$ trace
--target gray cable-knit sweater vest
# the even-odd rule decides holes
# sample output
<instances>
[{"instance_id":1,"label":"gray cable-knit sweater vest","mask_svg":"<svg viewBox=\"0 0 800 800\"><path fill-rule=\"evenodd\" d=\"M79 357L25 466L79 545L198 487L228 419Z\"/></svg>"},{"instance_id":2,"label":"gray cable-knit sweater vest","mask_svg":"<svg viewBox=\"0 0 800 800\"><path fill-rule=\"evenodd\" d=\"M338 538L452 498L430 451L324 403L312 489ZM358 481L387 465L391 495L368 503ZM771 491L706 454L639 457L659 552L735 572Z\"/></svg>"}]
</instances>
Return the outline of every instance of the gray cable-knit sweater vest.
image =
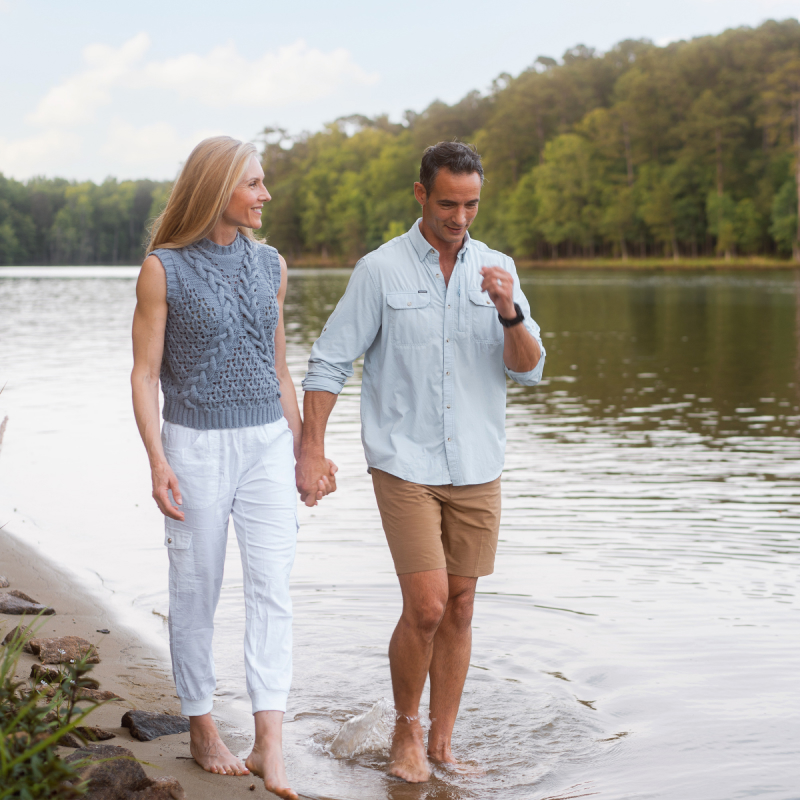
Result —
<instances>
[{"instance_id":1,"label":"gray cable-knit sweater vest","mask_svg":"<svg viewBox=\"0 0 800 800\"><path fill-rule=\"evenodd\" d=\"M222 246L205 239L185 248L153 250L166 271L168 309L163 360L160 375L164 398L163 418L167 421L195 429L217 429L247 427L275 422L283 415L275 363L274 341L279 312L276 296L280 286L280 266L277 249L250 240L240 234L231 246Z\"/></svg>"}]
</instances>

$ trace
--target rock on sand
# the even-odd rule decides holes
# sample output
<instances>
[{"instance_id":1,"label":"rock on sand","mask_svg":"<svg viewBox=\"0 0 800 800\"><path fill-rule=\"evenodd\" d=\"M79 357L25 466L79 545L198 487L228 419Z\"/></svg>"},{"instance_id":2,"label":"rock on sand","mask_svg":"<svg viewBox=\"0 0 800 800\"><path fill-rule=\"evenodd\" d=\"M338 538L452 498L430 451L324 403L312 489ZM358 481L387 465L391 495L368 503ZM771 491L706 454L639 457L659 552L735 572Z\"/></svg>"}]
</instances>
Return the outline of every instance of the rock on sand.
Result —
<instances>
[{"instance_id":1,"label":"rock on sand","mask_svg":"<svg viewBox=\"0 0 800 800\"><path fill-rule=\"evenodd\" d=\"M14 615L18 615L27 614L36 615L40 613L44 615L51 615L56 613L54 609L50 608L38 603L34 600L23 593L16 590L0 593L0 613Z\"/></svg>"},{"instance_id":2,"label":"rock on sand","mask_svg":"<svg viewBox=\"0 0 800 800\"><path fill-rule=\"evenodd\" d=\"M125 713L120 726L129 728L133 737L141 741L149 741L161 736L187 732L190 730L188 718L182 716L163 714L138 710L133 710Z\"/></svg>"},{"instance_id":3,"label":"rock on sand","mask_svg":"<svg viewBox=\"0 0 800 800\"><path fill-rule=\"evenodd\" d=\"M81 779L90 781L86 800L116 800L123 797L127 800L186 800L186 794L178 781L172 777L164 777L153 780L149 778L130 750L122 747L107 745L94 745L81 748L66 758L67 764L87 758L90 762L80 770Z\"/></svg>"}]
</instances>

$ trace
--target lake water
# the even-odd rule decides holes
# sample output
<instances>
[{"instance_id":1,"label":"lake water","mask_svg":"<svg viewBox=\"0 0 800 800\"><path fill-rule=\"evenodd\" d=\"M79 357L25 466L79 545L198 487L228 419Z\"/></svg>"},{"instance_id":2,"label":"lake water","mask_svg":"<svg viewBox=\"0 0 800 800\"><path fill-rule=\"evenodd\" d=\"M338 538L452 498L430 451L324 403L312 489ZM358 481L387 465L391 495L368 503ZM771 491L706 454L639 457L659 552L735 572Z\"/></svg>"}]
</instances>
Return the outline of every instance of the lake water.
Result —
<instances>
[{"instance_id":1,"label":"lake water","mask_svg":"<svg viewBox=\"0 0 800 800\"><path fill-rule=\"evenodd\" d=\"M311 795L349 800L640 798L797 800L800 796L800 621L798 597L800 550L800 272L603 272L539 271L523 273L523 285L549 349L544 382L537 388L510 387L503 520L495 575L479 581L472 662L454 738L455 753L481 766L486 774L469 778L438 769L431 783L413 787L388 778L383 751L337 760L326 749L344 721L391 694L386 649L402 605L359 442L359 374L345 389L332 417L326 450L339 465L339 491L314 509L301 508L300 544L292 581L295 610L295 676L285 731L288 770L295 786ZM160 517L150 497L149 470L130 411L130 328L136 272L0 270L0 406L10 418L0 461L0 508L15 530L73 569L146 634L165 639L167 561ZM241 569L232 535L217 621L218 711L245 723L247 700L243 690ZM296 382L302 378L309 347L347 284L348 271L291 272L286 314L289 363Z\"/></svg>"}]
</instances>

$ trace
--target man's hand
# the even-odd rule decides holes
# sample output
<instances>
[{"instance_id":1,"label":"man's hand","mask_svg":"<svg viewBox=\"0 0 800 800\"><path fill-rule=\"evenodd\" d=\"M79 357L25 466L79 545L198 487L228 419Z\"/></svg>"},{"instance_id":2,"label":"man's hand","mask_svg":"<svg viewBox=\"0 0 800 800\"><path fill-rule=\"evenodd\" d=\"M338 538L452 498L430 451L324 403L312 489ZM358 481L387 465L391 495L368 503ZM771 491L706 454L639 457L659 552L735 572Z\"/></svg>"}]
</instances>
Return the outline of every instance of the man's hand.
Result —
<instances>
[{"instance_id":1,"label":"man's hand","mask_svg":"<svg viewBox=\"0 0 800 800\"><path fill-rule=\"evenodd\" d=\"M168 493L171 489L175 502L180 505L182 501L178 480L172 469L167 462L163 461L151 467L153 490L152 495L162 513L166 516L176 520L183 521L185 517L184 513L178 507L171 504Z\"/></svg>"},{"instance_id":2,"label":"man's hand","mask_svg":"<svg viewBox=\"0 0 800 800\"><path fill-rule=\"evenodd\" d=\"M296 464L296 485L302 501L309 507L316 506L323 497L335 491L337 487L335 477L338 468L331 460L321 456L305 456L301 454Z\"/></svg>"},{"instance_id":3,"label":"man's hand","mask_svg":"<svg viewBox=\"0 0 800 800\"><path fill-rule=\"evenodd\" d=\"M480 272L483 277L481 289L488 293L498 312L504 319L512 319L518 316L514 307L513 293L514 285L512 276L506 271L498 266L481 267Z\"/></svg>"}]
</instances>

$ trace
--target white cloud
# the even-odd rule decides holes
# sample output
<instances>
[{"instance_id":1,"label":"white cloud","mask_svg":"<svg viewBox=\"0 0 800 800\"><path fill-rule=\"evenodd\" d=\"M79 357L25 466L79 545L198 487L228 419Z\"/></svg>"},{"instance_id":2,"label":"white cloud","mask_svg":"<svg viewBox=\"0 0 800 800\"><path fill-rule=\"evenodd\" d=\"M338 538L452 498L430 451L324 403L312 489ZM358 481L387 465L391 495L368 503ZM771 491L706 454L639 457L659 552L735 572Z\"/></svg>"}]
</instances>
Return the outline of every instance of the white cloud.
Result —
<instances>
[{"instance_id":1,"label":"white cloud","mask_svg":"<svg viewBox=\"0 0 800 800\"><path fill-rule=\"evenodd\" d=\"M216 129L199 130L187 136L181 136L174 126L165 122L157 122L137 127L117 117L110 124L106 140L102 150L103 155L128 167L131 174L139 172L150 177L154 176L168 178L174 177L180 165L198 142L207 137L224 133Z\"/></svg>"},{"instance_id":2,"label":"white cloud","mask_svg":"<svg viewBox=\"0 0 800 800\"><path fill-rule=\"evenodd\" d=\"M317 101L349 87L374 84L379 76L365 72L344 48L326 52L310 47L302 40L252 58L243 57L232 43L214 48L206 54L188 53L159 61L147 56L152 42L143 31L117 47L97 43L83 48L81 67L46 92L25 119L30 133L0 140L0 170L19 178L41 173L74 175L77 162L81 173L102 171L114 164L140 174L171 177L199 139L222 132L217 130L198 130L208 107L239 109L245 116L285 106ZM148 108L148 124L137 126L127 121L142 108ZM193 123L179 110L178 101L191 102ZM7 7L9 0L0 0L0 10Z\"/></svg>"},{"instance_id":3,"label":"white cloud","mask_svg":"<svg viewBox=\"0 0 800 800\"><path fill-rule=\"evenodd\" d=\"M8 176L24 178L38 174L61 174L64 163L75 156L80 151L80 139L72 133L60 133L54 130L49 130L28 138L13 140L0 138L0 170Z\"/></svg>"},{"instance_id":4,"label":"white cloud","mask_svg":"<svg viewBox=\"0 0 800 800\"><path fill-rule=\"evenodd\" d=\"M34 112L27 117L27 121L41 126L68 126L84 124L93 120L96 109L111 102L112 97L111 90L130 76L150 45L147 33L140 33L116 49L107 45L95 44L85 47L82 54L87 68L70 77L50 90L42 99Z\"/></svg>"},{"instance_id":5,"label":"white cloud","mask_svg":"<svg viewBox=\"0 0 800 800\"><path fill-rule=\"evenodd\" d=\"M171 90L183 97L198 100L213 107L270 105L276 107L297 103L313 101L332 94L346 84L370 85L377 82L379 76L366 72L353 61L349 51L340 48L327 53L310 47L301 39L274 52L268 52L251 62L239 54L232 43L215 48L207 55L187 54L158 63L148 63L136 79L151 87Z\"/></svg>"},{"instance_id":6,"label":"white cloud","mask_svg":"<svg viewBox=\"0 0 800 800\"><path fill-rule=\"evenodd\" d=\"M27 118L28 122L42 126L76 126L92 121L98 108L111 102L114 88L162 89L216 108L235 106L247 107L269 105L276 107L318 100L349 84L369 85L379 80L377 75L367 73L353 61L349 51L340 48L326 53L310 47L302 40L249 60L240 55L232 43L215 48L206 55L189 53L162 61L142 61L150 45L150 37L142 31L118 48L100 44L88 45L83 51L84 68L51 89Z\"/></svg>"}]
</instances>

